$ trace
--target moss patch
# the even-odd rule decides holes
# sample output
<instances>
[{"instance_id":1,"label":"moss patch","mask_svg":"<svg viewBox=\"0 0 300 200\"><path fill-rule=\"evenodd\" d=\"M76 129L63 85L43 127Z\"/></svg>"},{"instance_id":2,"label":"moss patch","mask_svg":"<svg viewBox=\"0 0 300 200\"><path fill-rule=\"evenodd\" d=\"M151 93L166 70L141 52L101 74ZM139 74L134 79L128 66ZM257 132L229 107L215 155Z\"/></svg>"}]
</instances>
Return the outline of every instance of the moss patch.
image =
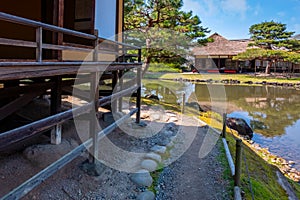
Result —
<instances>
[{"instance_id":1,"label":"moss patch","mask_svg":"<svg viewBox=\"0 0 300 200\"><path fill-rule=\"evenodd\" d=\"M246 156L246 163L247 163L250 176L250 181L252 185L252 189L256 200L275 199L281 200L288 199L288 196L285 191L280 185L277 180L276 170L278 172L278 168L270 164L262 158L246 145L243 145L242 169L241 180L241 188L245 193L245 199L252 199L250 189L248 176L244 159ZM212 113L208 112L208 113L200 115L200 119L204 121L216 129L221 130L222 126L221 116L216 113ZM233 160L235 157L235 143L236 138L231 131L227 127L227 138L226 136ZM224 160L219 160L227 168L224 173L224 177L231 181L233 180L230 174L229 168L228 164L224 164ZM298 195L300 194L300 186L296 183L290 180Z\"/></svg>"}]
</instances>

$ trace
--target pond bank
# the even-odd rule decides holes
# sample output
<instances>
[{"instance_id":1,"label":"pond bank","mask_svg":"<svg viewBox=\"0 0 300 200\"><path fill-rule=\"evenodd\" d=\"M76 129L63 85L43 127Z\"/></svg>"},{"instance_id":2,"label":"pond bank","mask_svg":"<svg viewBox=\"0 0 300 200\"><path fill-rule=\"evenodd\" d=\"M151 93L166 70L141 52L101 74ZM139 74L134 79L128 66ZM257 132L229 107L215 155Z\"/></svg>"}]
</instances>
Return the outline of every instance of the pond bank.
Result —
<instances>
[{"instance_id":1,"label":"pond bank","mask_svg":"<svg viewBox=\"0 0 300 200\"><path fill-rule=\"evenodd\" d=\"M182 73L166 73L164 74L149 74L149 78L153 77L165 80L183 81L190 82L202 83L229 84L236 84L271 85L276 86L293 87L300 88L300 76L287 77L280 74L272 75L265 75L261 74L256 76L252 74L204 74Z\"/></svg>"},{"instance_id":2,"label":"pond bank","mask_svg":"<svg viewBox=\"0 0 300 200\"><path fill-rule=\"evenodd\" d=\"M288 199L288 195L278 181L278 177L277 173L280 171L283 175L284 174L288 181L289 187L293 189L296 196L300 199L300 186L298 182L299 180L298 178L299 172L292 167L294 162L286 160L269 152L268 149L264 148L257 144L242 138L234 131L228 128L226 130L227 134L226 138L233 158L235 157L235 142L236 138L241 138L244 144L243 153L242 163L241 188L245 193L245 199L251 199L251 187L253 192L255 199ZM210 115L203 115L199 118L205 122L209 125L216 129L222 130L222 119L220 115L218 118L214 117L220 114L214 113Z\"/></svg>"}]
</instances>

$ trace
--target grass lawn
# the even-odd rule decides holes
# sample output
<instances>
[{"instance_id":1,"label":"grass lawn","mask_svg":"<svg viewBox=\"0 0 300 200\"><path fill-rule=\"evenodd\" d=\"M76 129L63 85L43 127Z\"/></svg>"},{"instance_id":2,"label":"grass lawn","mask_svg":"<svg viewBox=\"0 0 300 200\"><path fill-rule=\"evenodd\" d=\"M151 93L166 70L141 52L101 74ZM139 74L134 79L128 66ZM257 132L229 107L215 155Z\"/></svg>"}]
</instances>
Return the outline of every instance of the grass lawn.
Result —
<instances>
[{"instance_id":1,"label":"grass lawn","mask_svg":"<svg viewBox=\"0 0 300 200\"><path fill-rule=\"evenodd\" d=\"M198 80L196 79L202 80L206 80L210 79L219 81L227 79L238 80L242 82L252 81L253 82L260 82L265 81L269 82L288 83L296 83L300 82L300 77L284 78L265 77L261 77L252 75L244 74L212 74L184 73L166 73L164 74L160 74L155 78L165 79L169 79L173 80L174 79L178 79L183 78L181 79Z\"/></svg>"}]
</instances>

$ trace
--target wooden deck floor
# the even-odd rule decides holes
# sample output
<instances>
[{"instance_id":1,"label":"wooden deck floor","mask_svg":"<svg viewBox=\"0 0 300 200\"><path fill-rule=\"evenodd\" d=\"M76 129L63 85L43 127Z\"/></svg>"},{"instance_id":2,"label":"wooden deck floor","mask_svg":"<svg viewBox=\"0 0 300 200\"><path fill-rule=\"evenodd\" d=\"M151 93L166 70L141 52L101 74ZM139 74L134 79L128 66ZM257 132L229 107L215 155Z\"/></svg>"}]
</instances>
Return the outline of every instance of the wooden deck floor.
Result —
<instances>
[{"instance_id":1,"label":"wooden deck floor","mask_svg":"<svg viewBox=\"0 0 300 200\"><path fill-rule=\"evenodd\" d=\"M34 62L23 63L17 62L11 62L7 63L3 62L4 63L0 63L0 81L21 79L43 77L47 77L63 75L67 75L81 73L87 73L99 71L99 72L121 70L130 69L134 68L141 67L141 63L119 63L97 62L82 63L76 62L78 63L70 62L51 62L47 63L47 62L42 63Z\"/></svg>"}]
</instances>

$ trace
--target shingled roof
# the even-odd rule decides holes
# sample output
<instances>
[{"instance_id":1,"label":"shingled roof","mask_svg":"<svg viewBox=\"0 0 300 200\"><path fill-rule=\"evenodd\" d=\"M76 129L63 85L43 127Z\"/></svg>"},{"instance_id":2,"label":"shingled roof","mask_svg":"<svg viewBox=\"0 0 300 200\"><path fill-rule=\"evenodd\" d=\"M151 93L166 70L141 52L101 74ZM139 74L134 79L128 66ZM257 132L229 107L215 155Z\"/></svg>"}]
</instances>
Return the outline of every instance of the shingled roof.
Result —
<instances>
[{"instance_id":1,"label":"shingled roof","mask_svg":"<svg viewBox=\"0 0 300 200\"><path fill-rule=\"evenodd\" d=\"M217 33L215 33L208 38L213 38L214 42L209 43L208 42L206 46L199 47L195 47L193 50L193 54L196 56L234 56L238 54L239 53L244 52L247 48L250 41L249 39L231 40L229 40L225 38Z\"/></svg>"}]
</instances>

